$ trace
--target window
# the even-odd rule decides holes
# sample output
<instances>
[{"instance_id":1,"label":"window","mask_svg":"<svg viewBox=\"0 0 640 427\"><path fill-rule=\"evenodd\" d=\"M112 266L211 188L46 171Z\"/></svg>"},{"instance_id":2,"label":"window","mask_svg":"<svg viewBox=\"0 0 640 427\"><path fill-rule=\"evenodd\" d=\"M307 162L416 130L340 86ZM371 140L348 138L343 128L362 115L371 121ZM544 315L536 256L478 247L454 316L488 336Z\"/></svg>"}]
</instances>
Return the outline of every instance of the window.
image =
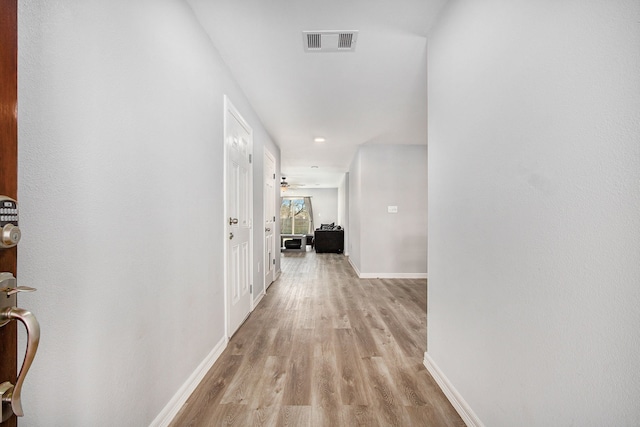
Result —
<instances>
[{"instance_id":1,"label":"window","mask_svg":"<svg viewBox=\"0 0 640 427\"><path fill-rule=\"evenodd\" d=\"M313 224L313 217L310 197L283 197L281 203L280 216L281 234L310 234L314 231Z\"/></svg>"}]
</instances>

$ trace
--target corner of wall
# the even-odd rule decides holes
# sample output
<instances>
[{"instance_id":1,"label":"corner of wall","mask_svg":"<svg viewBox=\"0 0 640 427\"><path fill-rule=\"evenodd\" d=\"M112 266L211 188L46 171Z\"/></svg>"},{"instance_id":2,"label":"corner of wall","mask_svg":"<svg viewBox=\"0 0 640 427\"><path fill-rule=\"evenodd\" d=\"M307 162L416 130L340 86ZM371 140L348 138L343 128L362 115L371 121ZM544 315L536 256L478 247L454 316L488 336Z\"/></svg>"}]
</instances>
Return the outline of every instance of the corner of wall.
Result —
<instances>
[{"instance_id":1,"label":"corner of wall","mask_svg":"<svg viewBox=\"0 0 640 427\"><path fill-rule=\"evenodd\" d=\"M468 427L484 427L484 425L469 405L431 358L427 352L425 352L423 364L434 379L454 408L458 413Z\"/></svg>"},{"instance_id":2,"label":"corner of wall","mask_svg":"<svg viewBox=\"0 0 640 427\"><path fill-rule=\"evenodd\" d=\"M349 263L354 270L358 278L360 278L362 277L359 269L357 265L352 261L351 257L348 258Z\"/></svg>"},{"instance_id":3,"label":"corner of wall","mask_svg":"<svg viewBox=\"0 0 640 427\"><path fill-rule=\"evenodd\" d=\"M211 351L178 390L167 404L152 422L150 423L150 427L164 427L168 426L178 413L189 397L200 383L211 368L218 359L228 344L227 338L223 337L214 347Z\"/></svg>"}]
</instances>

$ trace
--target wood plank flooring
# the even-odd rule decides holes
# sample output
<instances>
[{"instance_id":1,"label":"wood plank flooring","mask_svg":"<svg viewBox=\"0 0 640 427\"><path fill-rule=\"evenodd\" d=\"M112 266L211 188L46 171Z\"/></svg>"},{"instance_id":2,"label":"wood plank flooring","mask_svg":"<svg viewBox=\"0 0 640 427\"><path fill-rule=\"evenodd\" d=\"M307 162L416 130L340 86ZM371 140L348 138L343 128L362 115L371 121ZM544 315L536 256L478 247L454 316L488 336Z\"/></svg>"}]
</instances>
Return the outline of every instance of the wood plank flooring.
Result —
<instances>
[{"instance_id":1,"label":"wood plank flooring","mask_svg":"<svg viewBox=\"0 0 640 427\"><path fill-rule=\"evenodd\" d=\"M390 279L358 279L343 254L283 253L281 277L268 288L267 294L231 340L221 356L175 418L171 426L463 426L462 421L422 364L426 343L426 280Z\"/></svg>"}]
</instances>

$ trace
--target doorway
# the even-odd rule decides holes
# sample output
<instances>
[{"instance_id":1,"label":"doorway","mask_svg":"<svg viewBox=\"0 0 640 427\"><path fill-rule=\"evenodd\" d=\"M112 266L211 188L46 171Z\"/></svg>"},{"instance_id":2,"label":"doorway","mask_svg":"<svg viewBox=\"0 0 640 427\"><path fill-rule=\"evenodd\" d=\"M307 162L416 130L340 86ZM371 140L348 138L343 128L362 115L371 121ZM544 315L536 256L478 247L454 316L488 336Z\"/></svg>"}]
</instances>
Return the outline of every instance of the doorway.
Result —
<instances>
[{"instance_id":1,"label":"doorway","mask_svg":"<svg viewBox=\"0 0 640 427\"><path fill-rule=\"evenodd\" d=\"M253 134L251 128L226 96L224 102L225 196L225 227L226 231L225 240L225 288L227 336L231 338L251 312L253 298L252 273L252 254L253 248L252 229L253 194L252 183L252 160Z\"/></svg>"}]
</instances>

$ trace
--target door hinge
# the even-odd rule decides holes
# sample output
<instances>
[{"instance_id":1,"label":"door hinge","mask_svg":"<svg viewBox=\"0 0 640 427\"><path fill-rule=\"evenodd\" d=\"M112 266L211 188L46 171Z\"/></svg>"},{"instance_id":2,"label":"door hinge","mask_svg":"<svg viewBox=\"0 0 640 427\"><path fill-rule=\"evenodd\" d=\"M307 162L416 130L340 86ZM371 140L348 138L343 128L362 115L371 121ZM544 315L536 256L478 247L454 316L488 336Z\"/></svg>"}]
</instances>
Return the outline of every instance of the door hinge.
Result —
<instances>
[{"instance_id":1,"label":"door hinge","mask_svg":"<svg viewBox=\"0 0 640 427\"><path fill-rule=\"evenodd\" d=\"M277 178L276 177L275 172L273 175L273 179Z\"/></svg>"},{"instance_id":2,"label":"door hinge","mask_svg":"<svg viewBox=\"0 0 640 427\"><path fill-rule=\"evenodd\" d=\"M252 163L252 154L249 154L249 163Z\"/></svg>"},{"instance_id":3,"label":"door hinge","mask_svg":"<svg viewBox=\"0 0 640 427\"><path fill-rule=\"evenodd\" d=\"M274 266L276 262L274 258L272 261L272 262Z\"/></svg>"},{"instance_id":4,"label":"door hinge","mask_svg":"<svg viewBox=\"0 0 640 427\"><path fill-rule=\"evenodd\" d=\"M253 293L253 287L254 286L250 285L250 293Z\"/></svg>"},{"instance_id":5,"label":"door hinge","mask_svg":"<svg viewBox=\"0 0 640 427\"><path fill-rule=\"evenodd\" d=\"M273 216L273 220L275 223L275 216Z\"/></svg>"}]
</instances>

